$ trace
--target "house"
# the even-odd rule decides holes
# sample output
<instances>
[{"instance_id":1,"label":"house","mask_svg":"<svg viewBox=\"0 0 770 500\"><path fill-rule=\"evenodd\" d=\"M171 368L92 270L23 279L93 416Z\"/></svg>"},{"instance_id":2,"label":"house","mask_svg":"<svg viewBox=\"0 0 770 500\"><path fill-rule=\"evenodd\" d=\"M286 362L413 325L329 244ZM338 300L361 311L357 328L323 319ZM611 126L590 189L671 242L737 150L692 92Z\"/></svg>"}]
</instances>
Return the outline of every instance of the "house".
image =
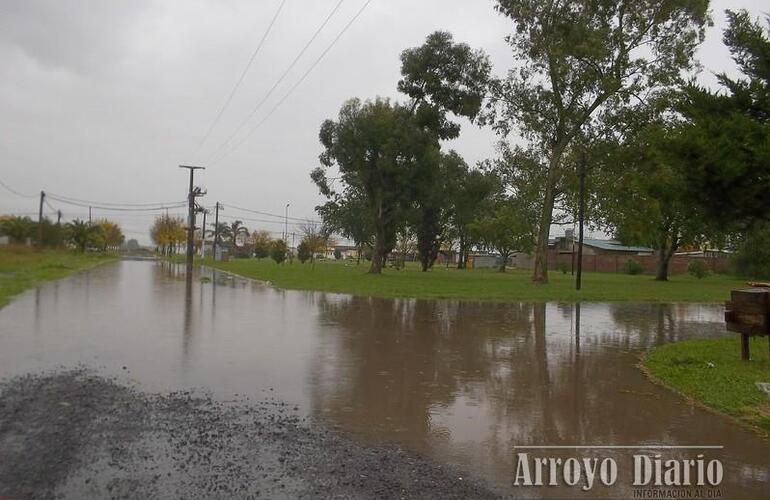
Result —
<instances>
[{"instance_id":1,"label":"house","mask_svg":"<svg viewBox=\"0 0 770 500\"><path fill-rule=\"evenodd\" d=\"M502 264L502 256L495 253L474 253L469 256L469 266L474 269L489 268L500 268ZM509 262L505 265L511 265L511 261L509 258Z\"/></svg>"},{"instance_id":2,"label":"house","mask_svg":"<svg viewBox=\"0 0 770 500\"><path fill-rule=\"evenodd\" d=\"M357 248L352 245L336 245L333 249L329 258L334 258L334 254L339 251L342 259L356 259L358 256Z\"/></svg>"},{"instance_id":3,"label":"house","mask_svg":"<svg viewBox=\"0 0 770 500\"><path fill-rule=\"evenodd\" d=\"M632 246L624 245L615 240L607 240L591 238L584 238L583 243L583 255L626 255L630 256L639 255L651 255L655 252L652 248L641 246ZM575 236L573 230L566 230L565 236L556 238L554 244L554 249L557 254L577 254L578 248L578 240Z\"/></svg>"}]
</instances>

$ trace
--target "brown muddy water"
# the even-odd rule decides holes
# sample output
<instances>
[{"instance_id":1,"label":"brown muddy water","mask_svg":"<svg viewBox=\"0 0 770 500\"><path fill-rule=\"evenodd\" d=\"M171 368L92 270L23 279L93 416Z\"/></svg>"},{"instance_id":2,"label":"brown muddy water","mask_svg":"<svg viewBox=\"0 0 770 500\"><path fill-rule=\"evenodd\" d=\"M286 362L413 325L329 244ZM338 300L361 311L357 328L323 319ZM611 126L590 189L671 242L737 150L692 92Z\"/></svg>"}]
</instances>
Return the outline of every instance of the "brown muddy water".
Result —
<instances>
[{"instance_id":1,"label":"brown muddy water","mask_svg":"<svg viewBox=\"0 0 770 500\"><path fill-rule=\"evenodd\" d=\"M511 495L530 497L611 498L632 497L632 454L661 455L663 459L718 459L725 465L722 486L702 493L727 498L767 498L770 481L770 442L726 419L686 403L680 397L649 382L635 365L646 348L666 342L725 335L721 305L600 303L502 303L366 298L316 292L284 291L208 269L199 270L190 287L185 284L182 267L163 263L125 261L100 267L23 293L0 311L0 378L81 364L106 375L117 376L150 392L199 388L224 401L236 394L256 399L272 395L299 406L303 411L368 443L398 445L469 472ZM514 487L518 452L535 457L614 458L620 474L613 488L596 483L589 492L563 486L532 488ZM549 449L544 447L576 445L595 448ZM674 450L655 447L695 447Z\"/></svg>"}]
</instances>

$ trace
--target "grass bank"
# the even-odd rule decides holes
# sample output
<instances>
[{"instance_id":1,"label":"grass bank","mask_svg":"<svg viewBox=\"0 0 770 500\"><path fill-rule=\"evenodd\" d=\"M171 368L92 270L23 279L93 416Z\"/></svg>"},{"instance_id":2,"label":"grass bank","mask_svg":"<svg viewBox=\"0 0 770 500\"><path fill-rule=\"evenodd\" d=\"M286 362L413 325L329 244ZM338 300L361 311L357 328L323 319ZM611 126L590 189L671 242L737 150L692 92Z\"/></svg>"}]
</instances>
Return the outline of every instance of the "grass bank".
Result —
<instances>
[{"instance_id":1,"label":"grass bank","mask_svg":"<svg viewBox=\"0 0 770 500\"><path fill-rule=\"evenodd\" d=\"M768 353L768 339L754 337L751 342L751 361L740 361L739 335L717 339L685 341L661 346L650 351L643 360L643 366L652 377L664 385L707 407L735 418L770 436L770 397L755 386L757 382L770 382L770 357Z\"/></svg>"},{"instance_id":2,"label":"grass bank","mask_svg":"<svg viewBox=\"0 0 770 500\"><path fill-rule=\"evenodd\" d=\"M108 260L114 259L114 257L101 254L80 254L62 250L45 250L39 253L30 247L0 246L0 307L4 306L13 296L44 281L60 279L72 273L95 266Z\"/></svg>"},{"instance_id":3,"label":"grass bank","mask_svg":"<svg viewBox=\"0 0 770 500\"><path fill-rule=\"evenodd\" d=\"M228 262L215 262L207 258L203 264L251 278L268 281L281 288L325 291L367 296L460 299L491 301L647 301L674 302L719 302L729 299L730 289L745 287L745 281L721 275L712 275L700 280L688 275L675 275L667 282L655 282L651 276L602 273L584 273L583 288L580 292L574 290L574 276L557 272L549 273L550 282L544 285L532 284L530 271L511 270L503 274L491 269L477 270L460 270L438 266L423 274L416 265L407 266L406 270L385 269L381 276L367 274L368 265L330 261L302 264L298 263L278 265L270 259L235 259Z\"/></svg>"}]
</instances>

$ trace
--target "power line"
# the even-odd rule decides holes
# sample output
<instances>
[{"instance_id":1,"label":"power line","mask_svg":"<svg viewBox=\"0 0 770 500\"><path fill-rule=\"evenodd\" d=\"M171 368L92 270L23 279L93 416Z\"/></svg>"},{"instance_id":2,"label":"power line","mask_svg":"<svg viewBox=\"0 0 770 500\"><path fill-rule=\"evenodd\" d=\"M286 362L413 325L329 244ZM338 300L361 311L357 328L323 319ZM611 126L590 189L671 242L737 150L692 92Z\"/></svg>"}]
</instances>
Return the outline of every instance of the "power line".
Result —
<instances>
[{"instance_id":1,"label":"power line","mask_svg":"<svg viewBox=\"0 0 770 500\"><path fill-rule=\"evenodd\" d=\"M279 218L283 221L285 219L301 221L302 222L318 222L318 221L297 217L286 217L285 215L281 215L267 212L250 209L245 208L236 206L229 204L224 204L222 205L232 209L240 210L245 212L274 217Z\"/></svg>"},{"instance_id":2,"label":"power line","mask_svg":"<svg viewBox=\"0 0 770 500\"><path fill-rule=\"evenodd\" d=\"M63 202L69 202L85 204L88 206L102 205L103 206L130 207L164 206L169 205L174 205L187 202L184 200L179 200L164 202L129 203L107 202L82 199L46 192L47 196L49 196Z\"/></svg>"},{"instance_id":3,"label":"power line","mask_svg":"<svg viewBox=\"0 0 770 500\"><path fill-rule=\"evenodd\" d=\"M312 44L337 11L345 0L339 0L337 3L311 37L284 72L245 118L238 126L234 132L209 155L208 159L209 161L230 144L230 143L257 113L289 73Z\"/></svg>"},{"instance_id":4,"label":"power line","mask_svg":"<svg viewBox=\"0 0 770 500\"><path fill-rule=\"evenodd\" d=\"M3 181L1 179L0 181L0 185L4 188L11 193L24 198L37 198L38 194L29 195L25 194L22 193L14 189Z\"/></svg>"},{"instance_id":5,"label":"power line","mask_svg":"<svg viewBox=\"0 0 770 500\"><path fill-rule=\"evenodd\" d=\"M220 214L220 218L225 218L234 220L238 220L252 222L271 224L278 224L283 225L286 223L281 220L273 220L259 219L239 216L231 215ZM314 226L322 224L316 221L303 221L301 222L290 222L287 224L294 226L310 225Z\"/></svg>"},{"instance_id":6,"label":"power line","mask_svg":"<svg viewBox=\"0 0 770 500\"><path fill-rule=\"evenodd\" d=\"M151 207L137 208L130 208L109 206L83 203L70 201L53 196L50 198L65 204L86 208L93 208L107 211L124 212L143 212L160 211L172 208L180 208L186 205L183 203L179 203L172 205L167 205Z\"/></svg>"},{"instance_id":7,"label":"power line","mask_svg":"<svg viewBox=\"0 0 770 500\"><path fill-rule=\"evenodd\" d=\"M373 0L367 0L361 8L350 20L314 62L302 76L276 104L265 117L240 140L234 147L227 151L217 159L210 164L214 165L217 164L235 151L258 129L264 124L304 81L307 77L323 59L326 55L335 45L343 35L365 10Z\"/></svg>"},{"instance_id":8,"label":"power line","mask_svg":"<svg viewBox=\"0 0 770 500\"><path fill-rule=\"evenodd\" d=\"M282 0L272 19L258 44L253 52L236 83L232 89L227 99L220 109L203 138L199 143L196 152L199 151L208 139L224 113L230 104L235 94L242 83L252 64L265 42L287 0Z\"/></svg>"}]
</instances>

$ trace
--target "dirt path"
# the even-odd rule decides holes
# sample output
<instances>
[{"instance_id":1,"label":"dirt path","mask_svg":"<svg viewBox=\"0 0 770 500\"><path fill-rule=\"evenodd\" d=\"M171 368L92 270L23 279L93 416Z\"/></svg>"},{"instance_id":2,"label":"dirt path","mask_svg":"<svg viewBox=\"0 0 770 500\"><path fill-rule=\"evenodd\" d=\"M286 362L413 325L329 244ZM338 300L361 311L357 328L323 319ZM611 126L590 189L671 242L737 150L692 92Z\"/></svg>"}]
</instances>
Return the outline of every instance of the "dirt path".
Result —
<instances>
[{"instance_id":1,"label":"dirt path","mask_svg":"<svg viewBox=\"0 0 770 500\"><path fill-rule=\"evenodd\" d=\"M359 498L494 498L496 493L457 472L394 448L361 446L345 436L299 416L297 410L276 399L251 402L220 403L184 392L167 395L146 394L80 369L11 379L0 384L0 498L241 498L248 497L281 498L314 497Z\"/></svg>"}]
</instances>

